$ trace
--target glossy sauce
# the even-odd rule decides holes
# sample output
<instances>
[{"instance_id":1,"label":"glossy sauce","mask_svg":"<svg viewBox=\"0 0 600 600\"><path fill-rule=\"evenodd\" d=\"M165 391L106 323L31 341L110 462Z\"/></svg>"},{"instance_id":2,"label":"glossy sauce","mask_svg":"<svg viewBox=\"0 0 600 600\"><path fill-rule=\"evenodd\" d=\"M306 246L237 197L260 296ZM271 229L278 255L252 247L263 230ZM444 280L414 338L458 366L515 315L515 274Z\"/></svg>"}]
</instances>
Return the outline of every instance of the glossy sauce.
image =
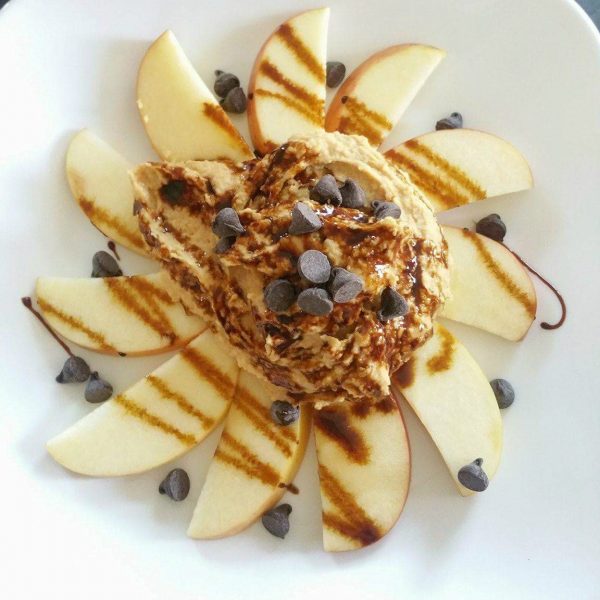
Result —
<instances>
[{"instance_id":1,"label":"glossy sauce","mask_svg":"<svg viewBox=\"0 0 600 600\"><path fill-rule=\"evenodd\" d=\"M366 464L370 456L370 451L363 438L361 432L354 428L351 423L345 407L341 406L339 407L328 407L315 411L313 423L323 434L338 445L346 454L351 461L361 464Z\"/></svg>"}]
</instances>

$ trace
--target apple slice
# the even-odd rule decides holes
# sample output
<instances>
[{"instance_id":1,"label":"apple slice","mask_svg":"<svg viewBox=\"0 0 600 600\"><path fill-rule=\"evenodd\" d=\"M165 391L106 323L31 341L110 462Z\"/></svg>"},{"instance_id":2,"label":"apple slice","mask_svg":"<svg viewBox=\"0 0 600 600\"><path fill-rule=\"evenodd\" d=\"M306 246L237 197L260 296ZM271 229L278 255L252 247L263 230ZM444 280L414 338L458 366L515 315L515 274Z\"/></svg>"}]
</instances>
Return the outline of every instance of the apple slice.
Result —
<instances>
[{"instance_id":1,"label":"apple slice","mask_svg":"<svg viewBox=\"0 0 600 600\"><path fill-rule=\"evenodd\" d=\"M146 246L139 229L137 220L133 214L133 192L128 172L132 165L104 141L88 130L84 129L74 136L67 151L66 160L66 175L73 196L83 211L93 224L108 237L128 248L141 254L146 254Z\"/></svg>"},{"instance_id":2,"label":"apple slice","mask_svg":"<svg viewBox=\"0 0 600 600\"><path fill-rule=\"evenodd\" d=\"M354 70L339 89L327 112L325 126L327 131L339 131L346 134L359 134L367 137L372 145L379 146L396 124L430 75L445 56L445 51L433 47L417 44L404 44L387 48L373 55Z\"/></svg>"},{"instance_id":3,"label":"apple slice","mask_svg":"<svg viewBox=\"0 0 600 600\"><path fill-rule=\"evenodd\" d=\"M229 536L243 530L279 500L285 491L285 485L292 481L302 460L310 430L311 407L303 405L300 410L300 417L294 424L287 426L277 425L270 416L271 401L285 397L283 391L241 370L235 395L235 400L227 417L223 432L211 464L187 533L194 538L205 539Z\"/></svg>"},{"instance_id":4,"label":"apple slice","mask_svg":"<svg viewBox=\"0 0 600 600\"><path fill-rule=\"evenodd\" d=\"M323 543L326 551L343 551L357 549L371 544L383 537L395 524L405 504L410 482L410 449L403 419L396 401L391 397L375 404L364 402L332 406L314 412L314 426L323 510Z\"/></svg>"},{"instance_id":5,"label":"apple slice","mask_svg":"<svg viewBox=\"0 0 600 600\"><path fill-rule=\"evenodd\" d=\"M465 129L435 131L409 140L385 153L388 159L410 174L411 179L428 199L437 213L462 205L492 197L528 189L533 186L532 174L527 162L521 153L508 142L496 136L480 131Z\"/></svg>"},{"instance_id":6,"label":"apple slice","mask_svg":"<svg viewBox=\"0 0 600 600\"><path fill-rule=\"evenodd\" d=\"M513 341L521 340L526 334L535 318L537 302L535 289L528 273L511 252L503 245L491 239L468 230L452 227L442 227L451 259L451 298L446 301L441 316L479 328Z\"/></svg>"},{"instance_id":7,"label":"apple slice","mask_svg":"<svg viewBox=\"0 0 600 600\"><path fill-rule=\"evenodd\" d=\"M188 316L180 303L172 301L165 289L168 285L168 275L160 272L155 274L129 277L88 278L79 279L42 277L37 280L36 289L37 302L46 320L56 332L81 346L97 351L112 354L144 355L170 351L183 346L206 328L205 322L197 316Z\"/></svg>"},{"instance_id":8,"label":"apple slice","mask_svg":"<svg viewBox=\"0 0 600 600\"><path fill-rule=\"evenodd\" d=\"M105 403L49 442L46 447L56 461L70 470L82 474L96 476L116 476L142 472L171 461L197 445L224 419L234 394L238 373L238 367L228 348L209 331L205 331L175 356L124 392Z\"/></svg>"},{"instance_id":9,"label":"apple slice","mask_svg":"<svg viewBox=\"0 0 600 600\"><path fill-rule=\"evenodd\" d=\"M393 387L405 397L429 433L440 451L461 494L466 495L473 493L458 482L457 474L460 469L478 458L483 458L483 467L491 481L499 465L502 446L502 422L497 402L487 379L466 348L447 330L438 324L431 339L414 353L412 360L401 368L393 377Z\"/></svg>"},{"instance_id":10,"label":"apple slice","mask_svg":"<svg viewBox=\"0 0 600 600\"><path fill-rule=\"evenodd\" d=\"M251 159L254 155L190 62L172 32L168 30L151 45L143 59L139 70L137 84L137 104L146 131L153 146L162 159L172 162L190 160L227 158L236 161Z\"/></svg>"},{"instance_id":11,"label":"apple slice","mask_svg":"<svg viewBox=\"0 0 600 600\"><path fill-rule=\"evenodd\" d=\"M270 152L294 135L308 134L324 129L326 86L326 54L329 7L305 11L283 23L267 40L259 52L254 65L249 85L248 119L250 132L254 146L262 154Z\"/></svg>"}]
</instances>

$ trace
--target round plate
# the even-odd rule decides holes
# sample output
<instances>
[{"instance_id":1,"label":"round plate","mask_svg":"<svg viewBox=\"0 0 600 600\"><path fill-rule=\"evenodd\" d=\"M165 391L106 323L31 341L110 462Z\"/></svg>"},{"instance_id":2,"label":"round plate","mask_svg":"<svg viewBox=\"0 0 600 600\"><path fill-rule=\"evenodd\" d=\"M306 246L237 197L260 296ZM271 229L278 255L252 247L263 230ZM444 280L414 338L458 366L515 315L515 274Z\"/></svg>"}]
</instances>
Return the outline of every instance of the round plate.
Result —
<instances>
[{"instance_id":1,"label":"round plate","mask_svg":"<svg viewBox=\"0 0 600 600\"><path fill-rule=\"evenodd\" d=\"M89 127L135 162L155 158L139 121L134 99L135 72L148 44L166 28L172 28L202 77L211 82L214 68L233 70L246 82L255 54L268 34L284 19L311 5L300 0L277 1L119 0L13 0L0 12L0 186L1 194L0 243L2 296L0 452L3 592L7 597L116 598L396 598L598 598L600 412L598 408L598 315L600 236L600 46L598 33L573 1L551 0L524 3L520 0L331 0L330 57L353 67L379 48L402 42L422 42L445 48L449 55L419 95L392 136L396 142L427 131L444 115L459 109L468 126L493 132L513 142L529 158L536 181L535 190L451 212L444 220L466 225L489 212L500 212L510 228L507 242L564 291L570 312L565 327L552 333L534 326L525 340L517 345L462 326L451 326L491 377L504 376L513 382L519 398L504 414L505 446L502 466L489 491L476 497L460 498L434 446L407 408L406 412L414 457L412 486L406 508L396 527L376 545L355 553L328 556L321 548L320 506L314 447L309 450L297 480L301 495L292 497L292 531L284 541L269 536L259 523L232 539L197 543L184 536L218 435L177 462L191 473L193 490L186 501L175 505L156 492L167 467L130 478L106 480L75 477L54 463L44 449L45 442L92 408L83 401L81 387L59 386L53 380L65 357L60 348L21 305L18 297L31 293L37 275L88 276L92 254L107 244L70 198L63 170L66 145L77 128ZM163 361L164 357L133 359L103 357L81 352L120 391ZM546 289L539 287L539 321L558 317L558 304ZM125 273L151 272L153 264L122 249ZM245 133L244 118L235 119Z\"/></svg>"}]
</instances>

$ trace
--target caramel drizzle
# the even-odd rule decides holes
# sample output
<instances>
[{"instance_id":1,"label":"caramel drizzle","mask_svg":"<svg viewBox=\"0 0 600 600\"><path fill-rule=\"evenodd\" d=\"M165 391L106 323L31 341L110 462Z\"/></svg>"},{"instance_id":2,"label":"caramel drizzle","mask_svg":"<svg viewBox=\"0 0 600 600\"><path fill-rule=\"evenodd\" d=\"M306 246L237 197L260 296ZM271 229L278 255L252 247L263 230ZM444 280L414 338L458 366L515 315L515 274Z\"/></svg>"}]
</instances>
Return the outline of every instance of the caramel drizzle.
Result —
<instances>
[{"instance_id":1,"label":"caramel drizzle","mask_svg":"<svg viewBox=\"0 0 600 600\"><path fill-rule=\"evenodd\" d=\"M340 513L339 514L323 511L323 525L335 531L345 537L359 542L362 547L373 543L381 538L383 534L377 525L367 514L352 495L347 491L326 466L319 464L320 489Z\"/></svg>"},{"instance_id":2,"label":"caramel drizzle","mask_svg":"<svg viewBox=\"0 0 600 600\"><path fill-rule=\"evenodd\" d=\"M259 89L255 91L255 96L261 96L270 98L276 100L297 111L307 118L307 120L311 121L318 125L322 125L322 116L316 114L312 111L308 109L302 104L287 96L278 93L263 89Z\"/></svg>"},{"instance_id":3,"label":"caramel drizzle","mask_svg":"<svg viewBox=\"0 0 600 600\"><path fill-rule=\"evenodd\" d=\"M477 250L487 269L507 292L517 301L522 305L530 317L535 317L536 311L536 305L521 288L519 288L510 275L498 265L477 234L463 228L462 232L465 237L470 240Z\"/></svg>"},{"instance_id":4,"label":"caramel drizzle","mask_svg":"<svg viewBox=\"0 0 600 600\"><path fill-rule=\"evenodd\" d=\"M234 140L236 141L239 147L243 148L247 147L245 142L221 106L206 101L202 106L202 111L204 115L214 123Z\"/></svg>"},{"instance_id":5,"label":"caramel drizzle","mask_svg":"<svg viewBox=\"0 0 600 600\"><path fill-rule=\"evenodd\" d=\"M197 442L194 435L183 432L176 427L168 423L158 416L150 412L129 399L123 394L114 397L114 401L125 409L128 415L138 419L151 426L161 430L163 432L176 438L183 444L189 447L194 446Z\"/></svg>"},{"instance_id":6,"label":"caramel drizzle","mask_svg":"<svg viewBox=\"0 0 600 600\"><path fill-rule=\"evenodd\" d=\"M364 135L372 145L378 145L382 140L385 134L391 130L394 125L382 114L369 108L366 104L356 98L349 96L345 96L340 100L344 106L344 116L341 117L337 130L347 134L357 134Z\"/></svg>"},{"instance_id":7,"label":"caramel drizzle","mask_svg":"<svg viewBox=\"0 0 600 600\"><path fill-rule=\"evenodd\" d=\"M319 83L325 83L326 74L322 64L315 56L309 47L305 45L301 38L297 35L292 26L287 23L283 23L275 33L281 40L307 68Z\"/></svg>"},{"instance_id":8,"label":"caramel drizzle","mask_svg":"<svg viewBox=\"0 0 600 600\"><path fill-rule=\"evenodd\" d=\"M147 279L140 277L132 277L127 280L127 283L149 302L155 303L157 298L161 302L168 305L173 305L174 302L167 292L157 286Z\"/></svg>"},{"instance_id":9,"label":"caramel drizzle","mask_svg":"<svg viewBox=\"0 0 600 600\"><path fill-rule=\"evenodd\" d=\"M41 298L37 298L38 304L43 312L49 315L52 315L72 328L83 333L102 350L116 352L116 349L107 342L103 334L88 327L77 317L68 314L49 303Z\"/></svg>"},{"instance_id":10,"label":"caramel drizzle","mask_svg":"<svg viewBox=\"0 0 600 600\"><path fill-rule=\"evenodd\" d=\"M455 339L449 331L442 327L437 327L437 333L441 342L439 351L427 361L426 365L428 370L431 374L434 374L448 370L452 364L455 345Z\"/></svg>"},{"instance_id":11,"label":"caramel drizzle","mask_svg":"<svg viewBox=\"0 0 600 600\"><path fill-rule=\"evenodd\" d=\"M125 239L129 242L136 248L140 250L146 251L146 247L139 231L133 231L125 227L119 219L112 215L107 211L97 205L92 201L80 195L78 202L83 211L90 220L102 224L116 232L119 236Z\"/></svg>"},{"instance_id":12,"label":"caramel drizzle","mask_svg":"<svg viewBox=\"0 0 600 600\"><path fill-rule=\"evenodd\" d=\"M236 469L243 472L251 479L257 479L267 485L274 487L278 485L280 477L276 470L268 463L263 461L253 452L246 446L237 440L229 432L223 431L221 438L220 443L215 453L214 458L230 465ZM222 446L228 446L230 451L228 451Z\"/></svg>"},{"instance_id":13,"label":"caramel drizzle","mask_svg":"<svg viewBox=\"0 0 600 600\"><path fill-rule=\"evenodd\" d=\"M415 361L416 360L412 359L403 365L398 369L394 375L394 380L397 385L402 389L406 389L412 386L414 382L415 378Z\"/></svg>"},{"instance_id":14,"label":"caramel drizzle","mask_svg":"<svg viewBox=\"0 0 600 600\"><path fill-rule=\"evenodd\" d=\"M221 396L229 400L231 397L235 388L235 382L233 381L214 364L205 357L199 352L187 345L179 354L196 372L201 378L208 381L212 387L216 389Z\"/></svg>"},{"instance_id":15,"label":"caramel drizzle","mask_svg":"<svg viewBox=\"0 0 600 600\"><path fill-rule=\"evenodd\" d=\"M332 406L315 411L313 422L316 428L325 436L340 447L351 461L360 464L366 464L370 456L370 449L364 440L360 431L353 427L347 411L345 407Z\"/></svg>"},{"instance_id":16,"label":"caramel drizzle","mask_svg":"<svg viewBox=\"0 0 600 600\"><path fill-rule=\"evenodd\" d=\"M367 399L351 402L350 409L353 415L361 419L363 419L377 412L384 414L387 414L391 412L398 406L392 397L389 396L375 403L372 403Z\"/></svg>"}]
</instances>

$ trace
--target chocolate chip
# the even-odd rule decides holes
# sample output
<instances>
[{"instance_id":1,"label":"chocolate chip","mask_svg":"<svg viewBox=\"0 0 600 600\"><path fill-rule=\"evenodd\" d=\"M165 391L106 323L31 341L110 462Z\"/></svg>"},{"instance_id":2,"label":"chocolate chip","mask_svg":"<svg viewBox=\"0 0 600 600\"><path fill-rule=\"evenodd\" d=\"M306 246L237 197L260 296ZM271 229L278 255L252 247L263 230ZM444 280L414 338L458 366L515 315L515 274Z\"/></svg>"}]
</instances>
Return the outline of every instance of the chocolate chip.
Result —
<instances>
[{"instance_id":1,"label":"chocolate chip","mask_svg":"<svg viewBox=\"0 0 600 600\"><path fill-rule=\"evenodd\" d=\"M341 193L338 187L337 182L332 174L325 175L319 180L311 191L311 198L321 203L329 203L336 206L341 205L342 201Z\"/></svg>"},{"instance_id":2,"label":"chocolate chip","mask_svg":"<svg viewBox=\"0 0 600 600\"><path fill-rule=\"evenodd\" d=\"M461 114L457 112L453 112L450 116L437 121L436 126L436 130L441 130L463 128L463 118Z\"/></svg>"},{"instance_id":3,"label":"chocolate chip","mask_svg":"<svg viewBox=\"0 0 600 600\"><path fill-rule=\"evenodd\" d=\"M380 201L373 201L372 206L373 204L374 214L377 221L390 217L396 219L400 218L401 214L401 209L394 202Z\"/></svg>"},{"instance_id":4,"label":"chocolate chip","mask_svg":"<svg viewBox=\"0 0 600 600\"><path fill-rule=\"evenodd\" d=\"M310 283L319 284L325 283L329 280L331 273L331 266L326 255L317 250L307 250L298 258L297 267L299 274Z\"/></svg>"},{"instance_id":5,"label":"chocolate chip","mask_svg":"<svg viewBox=\"0 0 600 600\"><path fill-rule=\"evenodd\" d=\"M180 203L182 197L186 190L187 186L186 182L183 180L171 180L159 188L159 194L162 200L172 205L176 205Z\"/></svg>"},{"instance_id":6,"label":"chocolate chip","mask_svg":"<svg viewBox=\"0 0 600 600\"><path fill-rule=\"evenodd\" d=\"M340 62L336 61L328 61L326 64L326 83L327 87L334 88L339 86L342 82L345 77L346 73L346 68L344 64Z\"/></svg>"},{"instance_id":7,"label":"chocolate chip","mask_svg":"<svg viewBox=\"0 0 600 600\"><path fill-rule=\"evenodd\" d=\"M360 208L365 206L366 202L366 197L364 192L360 186L352 179L348 179L340 189L340 191L342 198L342 206L350 208Z\"/></svg>"},{"instance_id":8,"label":"chocolate chip","mask_svg":"<svg viewBox=\"0 0 600 600\"><path fill-rule=\"evenodd\" d=\"M273 421L279 425L287 426L298 420L299 416L299 408L286 401L277 400L272 403L270 410L270 414Z\"/></svg>"},{"instance_id":9,"label":"chocolate chip","mask_svg":"<svg viewBox=\"0 0 600 600\"><path fill-rule=\"evenodd\" d=\"M282 279L278 279L269 283L264 290L264 300L268 309L274 312L283 312L289 309L296 300L296 291L294 287L289 281Z\"/></svg>"},{"instance_id":10,"label":"chocolate chip","mask_svg":"<svg viewBox=\"0 0 600 600\"><path fill-rule=\"evenodd\" d=\"M361 277L345 269L337 267L332 270L332 280L329 286L329 290L334 302L339 303L344 303L349 302L355 298L364 288L364 283Z\"/></svg>"},{"instance_id":11,"label":"chocolate chip","mask_svg":"<svg viewBox=\"0 0 600 600\"><path fill-rule=\"evenodd\" d=\"M225 237L220 239L215 246L215 253L220 254L224 253L232 247L235 242L237 238L234 235L229 237Z\"/></svg>"},{"instance_id":12,"label":"chocolate chip","mask_svg":"<svg viewBox=\"0 0 600 600\"><path fill-rule=\"evenodd\" d=\"M489 482L488 478L485 472L482 468L483 458L477 458L471 463L461 468L458 473L458 479L461 484L468 489L477 492L481 492L488 488Z\"/></svg>"},{"instance_id":13,"label":"chocolate chip","mask_svg":"<svg viewBox=\"0 0 600 600\"><path fill-rule=\"evenodd\" d=\"M290 528L289 521L289 516L292 511L292 507L288 504L282 504L262 514L262 523L266 530L274 536L284 539Z\"/></svg>"},{"instance_id":14,"label":"chocolate chip","mask_svg":"<svg viewBox=\"0 0 600 600\"><path fill-rule=\"evenodd\" d=\"M390 287L386 287L381 294L381 302L380 309L377 314L380 321L385 322L395 318L401 317L407 314L408 310L408 305L405 299L397 291Z\"/></svg>"},{"instance_id":15,"label":"chocolate chip","mask_svg":"<svg viewBox=\"0 0 600 600\"><path fill-rule=\"evenodd\" d=\"M500 409L503 409L507 408L513 404L515 397L515 391L511 384L506 379L493 379L490 383Z\"/></svg>"},{"instance_id":16,"label":"chocolate chip","mask_svg":"<svg viewBox=\"0 0 600 600\"><path fill-rule=\"evenodd\" d=\"M323 316L330 313L333 309L333 304L326 290L319 288L308 288L300 293L297 300L298 305L305 313L317 316Z\"/></svg>"},{"instance_id":17,"label":"chocolate chip","mask_svg":"<svg viewBox=\"0 0 600 600\"><path fill-rule=\"evenodd\" d=\"M83 358L76 356L70 356L65 362L61 371L55 380L60 383L79 383L87 381L90 376L90 368Z\"/></svg>"},{"instance_id":18,"label":"chocolate chip","mask_svg":"<svg viewBox=\"0 0 600 600\"><path fill-rule=\"evenodd\" d=\"M293 235L299 235L314 232L321 228L323 224L319 217L311 207L302 202L297 202L292 211L292 217L288 232Z\"/></svg>"},{"instance_id":19,"label":"chocolate chip","mask_svg":"<svg viewBox=\"0 0 600 600\"><path fill-rule=\"evenodd\" d=\"M491 214L476 222L476 232L498 242L503 242L505 236L507 231L506 226L498 214Z\"/></svg>"},{"instance_id":20,"label":"chocolate chip","mask_svg":"<svg viewBox=\"0 0 600 600\"><path fill-rule=\"evenodd\" d=\"M99 251L94 254L92 262L92 272L91 276L96 278L99 277L111 277L120 276L123 274L115 258L106 251Z\"/></svg>"},{"instance_id":21,"label":"chocolate chip","mask_svg":"<svg viewBox=\"0 0 600 600\"><path fill-rule=\"evenodd\" d=\"M238 215L234 209L227 207L219 211L216 216L212 226L212 230L217 236L221 238L235 236L245 232L245 230L241 223Z\"/></svg>"},{"instance_id":22,"label":"chocolate chip","mask_svg":"<svg viewBox=\"0 0 600 600\"><path fill-rule=\"evenodd\" d=\"M177 468L170 471L160 484L158 489L160 494L165 494L173 500L176 501L182 501L188 496L190 489L190 480L186 471L180 468Z\"/></svg>"},{"instance_id":23,"label":"chocolate chip","mask_svg":"<svg viewBox=\"0 0 600 600\"><path fill-rule=\"evenodd\" d=\"M235 87L228 92L224 99L219 102L226 112L238 114L245 112L247 104L246 95L241 87Z\"/></svg>"},{"instance_id":24,"label":"chocolate chip","mask_svg":"<svg viewBox=\"0 0 600 600\"><path fill-rule=\"evenodd\" d=\"M100 403L106 401L112 396L113 388L111 384L100 378L97 372L93 372L86 386L84 395L86 400L91 403Z\"/></svg>"},{"instance_id":25,"label":"chocolate chip","mask_svg":"<svg viewBox=\"0 0 600 600\"><path fill-rule=\"evenodd\" d=\"M222 98L226 97L230 90L240 86L240 82L238 78L231 73L220 71L215 71L216 79L214 85L214 90L217 96Z\"/></svg>"}]
</instances>

